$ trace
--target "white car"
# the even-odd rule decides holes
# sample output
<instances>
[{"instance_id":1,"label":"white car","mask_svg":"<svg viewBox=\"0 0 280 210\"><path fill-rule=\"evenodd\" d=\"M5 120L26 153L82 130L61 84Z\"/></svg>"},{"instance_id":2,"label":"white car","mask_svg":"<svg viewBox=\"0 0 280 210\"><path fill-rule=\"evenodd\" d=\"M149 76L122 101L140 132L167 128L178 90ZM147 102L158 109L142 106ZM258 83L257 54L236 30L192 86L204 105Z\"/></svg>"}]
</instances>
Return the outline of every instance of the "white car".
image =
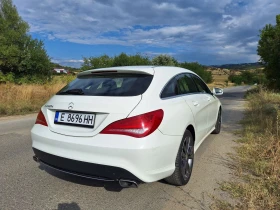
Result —
<instances>
[{"instance_id":1,"label":"white car","mask_svg":"<svg viewBox=\"0 0 280 210\"><path fill-rule=\"evenodd\" d=\"M212 133L219 134L221 127L221 103L215 95L216 89L211 92L201 78L192 71L176 67L128 66L90 70L80 73L77 78L61 90L42 107L32 131L32 145L35 155L34 160L47 166L63 172L88 178L106 181L118 181L122 187L136 187L139 182L152 182L164 179L169 183L180 186L187 184L190 178L193 166L194 154L207 136Z\"/></svg>"}]
</instances>

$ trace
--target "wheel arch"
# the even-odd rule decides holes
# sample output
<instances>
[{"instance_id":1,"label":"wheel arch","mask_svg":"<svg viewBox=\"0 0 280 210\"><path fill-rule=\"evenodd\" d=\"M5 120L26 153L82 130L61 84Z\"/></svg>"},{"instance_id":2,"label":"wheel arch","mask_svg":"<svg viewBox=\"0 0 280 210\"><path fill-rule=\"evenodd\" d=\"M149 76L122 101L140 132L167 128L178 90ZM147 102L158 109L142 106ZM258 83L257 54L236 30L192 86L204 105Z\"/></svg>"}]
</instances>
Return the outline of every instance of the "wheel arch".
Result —
<instances>
[{"instance_id":1,"label":"wheel arch","mask_svg":"<svg viewBox=\"0 0 280 210\"><path fill-rule=\"evenodd\" d=\"M191 133L193 137L195 143L196 138L195 137L195 129L193 125L191 124L187 126L186 130L189 130Z\"/></svg>"}]
</instances>

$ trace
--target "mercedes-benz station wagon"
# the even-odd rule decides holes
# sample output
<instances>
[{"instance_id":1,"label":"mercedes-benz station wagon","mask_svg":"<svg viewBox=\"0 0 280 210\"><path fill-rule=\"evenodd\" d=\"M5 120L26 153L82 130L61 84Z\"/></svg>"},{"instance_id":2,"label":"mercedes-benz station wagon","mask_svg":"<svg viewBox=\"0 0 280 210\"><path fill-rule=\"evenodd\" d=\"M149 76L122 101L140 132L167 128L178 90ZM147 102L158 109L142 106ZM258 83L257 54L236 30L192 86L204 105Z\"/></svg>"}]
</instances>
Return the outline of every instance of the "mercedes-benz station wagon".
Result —
<instances>
[{"instance_id":1,"label":"mercedes-benz station wagon","mask_svg":"<svg viewBox=\"0 0 280 210\"><path fill-rule=\"evenodd\" d=\"M70 174L103 181L118 181L122 187L133 187L142 182L153 182L164 179L171 184L179 186L187 184L191 176L194 160L194 154L207 136L212 133L219 134L221 127L221 114L222 108L219 99L215 96L222 94L222 89L215 89L211 91L200 77L192 71L183 68L173 67L141 66L128 66L89 70L78 74L77 78L64 87L43 106L38 114L36 122L32 130L32 145L35 155L34 160L48 167Z\"/></svg>"}]
</instances>

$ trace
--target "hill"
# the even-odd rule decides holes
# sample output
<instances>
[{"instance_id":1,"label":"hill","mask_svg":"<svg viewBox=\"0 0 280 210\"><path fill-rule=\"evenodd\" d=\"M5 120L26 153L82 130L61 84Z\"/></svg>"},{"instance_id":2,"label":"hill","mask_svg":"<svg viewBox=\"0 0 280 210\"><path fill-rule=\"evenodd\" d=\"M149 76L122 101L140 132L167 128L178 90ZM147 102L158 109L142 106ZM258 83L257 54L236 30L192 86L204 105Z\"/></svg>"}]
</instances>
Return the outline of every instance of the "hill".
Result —
<instances>
[{"instance_id":1,"label":"hill","mask_svg":"<svg viewBox=\"0 0 280 210\"><path fill-rule=\"evenodd\" d=\"M264 66L259 62L254 62L256 63L248 63L234 64L230 64L216 65L209 66L212 67L224 69L235 70L247 70L261 68Z\"/></svg>"}]
</instances>

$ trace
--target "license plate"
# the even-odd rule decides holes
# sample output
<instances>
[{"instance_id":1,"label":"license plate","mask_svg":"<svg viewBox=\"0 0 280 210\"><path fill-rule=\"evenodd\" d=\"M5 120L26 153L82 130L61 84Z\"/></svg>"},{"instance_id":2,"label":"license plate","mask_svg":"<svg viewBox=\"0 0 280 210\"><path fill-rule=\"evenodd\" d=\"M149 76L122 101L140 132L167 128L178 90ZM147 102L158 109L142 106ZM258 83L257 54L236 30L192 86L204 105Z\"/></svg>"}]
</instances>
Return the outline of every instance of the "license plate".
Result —
<instances>
[{"instance_id":1,"label":"license plate","mask_svg":"<svg viewBox=\"0 0 280 210\"><path fill-rule=\"evenodd\" d=\"M56 111L54 122L56 124L62 124L76 126L84 127L88 127L92 128L94 127L95 115L90 113L82 113L66 112Z\"/></svg>"}]
</instances>

